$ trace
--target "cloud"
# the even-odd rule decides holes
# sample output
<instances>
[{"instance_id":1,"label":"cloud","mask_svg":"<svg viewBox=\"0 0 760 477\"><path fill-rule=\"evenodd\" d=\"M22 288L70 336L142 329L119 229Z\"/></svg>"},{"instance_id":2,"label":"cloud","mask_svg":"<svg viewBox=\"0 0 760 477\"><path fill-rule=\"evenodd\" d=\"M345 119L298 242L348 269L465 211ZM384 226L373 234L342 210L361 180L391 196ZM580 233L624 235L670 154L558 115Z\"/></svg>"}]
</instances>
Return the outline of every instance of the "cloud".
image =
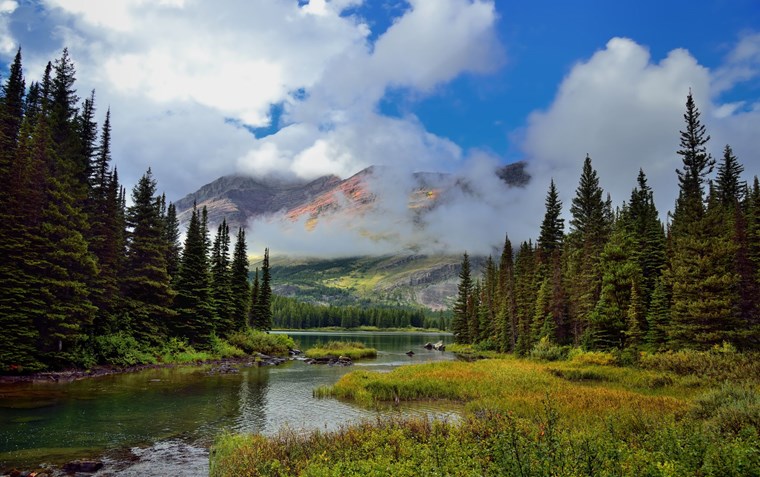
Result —
<instances>
[{"instance_id":1,"label":"cloud","mask_svg":"<svg viewBox=\"0 0 760 477\"><path fill-rule=\"evenodd\" d=\"M655 200L662 215L673 207L678 189L675 170L683 166L676 151L679 147L679 131L684 128L685 98L690 88L713 139L708 146L717 157L726 143L734 145L748 172L758 170L758 157L753 153L760 145L757 135L749 131L757 126L757 108L746 110L742 104L721 104L717 93L742 80L757 76L758 71L746 69L740 75L735 66L751 64L755 60L757 35L743 38L727 59L724 67L713 71L703 66L686 50L675 49L659 62L653 61L647 49L629 38L614 38L587 60L576 64L562 82L552 103L546 110L535 112L529 117L521 146L530 162L530 170L535 179L529 189L536 217L542 217L541 207L551 176L556 180L566 215L578 184L583 160L588 153L599 174L601 186L610 193L616 206L629 198L639 168L643 168L655 193Z\"/></svg>"},{"instance_id":2,"label":"cloud","mask_svg":"<svg viewBox=\"0 0 760 477\"><path fill-rule=\"evenodd\" d=\"M329 250L347 255L364 252L368 243L378 251L405 248L419 252L460 253L465 250L478 254L495 253L507 232L514 243L536 237L544 211L544 200L551 178L556 181L567 218L586 154L590 154L593 166L599 173L601 186L610 193L616 206L629 198L640 167L644 169L655 192L655 199L664 220L673 206L678 190L675 170L683 166L677 153L687 93L691 89L712 139L708 146L716 158L720 157L724 145L729 142L745 167L747 179L760 168L760 159L755 153L760 147L760 102L721 102L719 92L728 92L726 79L737 64L748 65L754 61L753 36L745 36L727 56L722 67L711 70L703 66L686 50L676 48L659 61L653 60L647 48L630 39L614 38L588 58L575 64L559 86L550 107L531 113L524 129L513 137L523 148L532 180L526 188L508 188L493 174L499 159L475 152L452 154L449 159L457 165L455 174L442 187L449 190L431 211L419 216L409 210L409 199L418 184L404 166L382 170L369 182L372 190L381 191L374 212L361 217L348 215L321 223L310 237L311 254L318 254L324 240L330 241ZM760 73L744 69L741 75L733 75L731 87L756 78ZM408 151L410 146L405 144L399 149Z\"/></svg>"},{"instance_id":3,"label":"cloud","mask_svg":"<svg viewBox=\"0 0 760 477\"><path fill-rule=\"evenodd\" d=\"M17 46L15 41L9 30L9 17L18 7L18 3L13 0L2 0L0 3L0 52L7 55L15 52Z\"/></svg>"},{"instance_id":4,"label":"cloud","mask_svg":"<svg viewBox=\"0 0 760 477\"><path fill-rule=\"evenodd\" d=\"M39 79L45 64L67 45L76 64L80 96L96 88L100 118L111 105L117 151L114 156L124 183L133 185L149 164L168 197L176 199L221 175L237 171L260 176L272 174L308 178L331 173L347 176L373 163L402 163L432 168L457 166L462 152L451 141L430 134L414 116L391 118L378 112L378 105L388 90L402 88L411 95L435 94L435 88L466 72L481 73L499 64L501 52L495 33L496 11L491 0L413 0L405 10L394 10L396 17L386 32L373 32L359 13L362 0L230 0L222 6L196 0L115 0L102 7L83 0L43 0L37 26L16 30L20 42L49 37L44 47L24 50L27 78ZM245 128L270 128L275 134L257 138ZM272 117L273 105L283 109L282 117Z\"/></svg>"}]
</instances>

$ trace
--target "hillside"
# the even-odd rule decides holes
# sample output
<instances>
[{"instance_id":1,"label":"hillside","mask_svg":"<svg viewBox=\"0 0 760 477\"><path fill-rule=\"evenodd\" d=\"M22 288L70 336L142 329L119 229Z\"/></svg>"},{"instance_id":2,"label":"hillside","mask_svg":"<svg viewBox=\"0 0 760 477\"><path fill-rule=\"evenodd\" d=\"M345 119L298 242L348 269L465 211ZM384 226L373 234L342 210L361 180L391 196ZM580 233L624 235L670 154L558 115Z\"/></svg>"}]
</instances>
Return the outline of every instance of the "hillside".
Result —
<instances>
[{"instance_id":1,"label":"hillside","mask_svg":"<svg viewBox=\"0 0 760 477\"><path fill-rule=\"evenodd\" d=\"M341 304L421 305L436 310L448 308L452 297L456 294L461 257L449 256L404 255L379 257L357 257L330 259L275 257L271 259L273 290L276 294L293 297L310 302L336 305ZM473 259L473 267L478 270L483 260ZM254 268L260 264L251 264Z\"/></svg>"}]
</instances>

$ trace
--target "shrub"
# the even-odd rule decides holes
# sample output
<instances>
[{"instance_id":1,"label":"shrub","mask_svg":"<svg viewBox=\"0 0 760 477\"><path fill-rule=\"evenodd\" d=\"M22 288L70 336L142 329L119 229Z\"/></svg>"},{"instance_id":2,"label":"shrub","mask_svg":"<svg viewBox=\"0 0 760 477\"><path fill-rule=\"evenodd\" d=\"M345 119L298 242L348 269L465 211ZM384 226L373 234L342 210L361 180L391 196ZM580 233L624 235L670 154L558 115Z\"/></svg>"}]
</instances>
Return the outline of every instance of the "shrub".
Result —
<instances>
[{"instance_id":1,"label":"shrub","mask_svg":"<svg viewBox=\"0 0 760 477\"><path fill-rule=\"evenodd\" d=\"M683 350L652 354L643 352L639 361L639 366L644 369L672 372L681 376L692 375L717 383L729 380L742 380L757 381L760 376L760 353L738 353L732 345L725 344L721 346L716 346L710 351Z\"/></svg>"},{"instance_id":2,"label":"shrub","mask_svg":"<svg viewBox=\"0 0 760 477\"><path fill-rule=\"evenodd\" d=\"M94 337L94 350L95 356L98 362L110 364L116 366L133 366L139 364L156 364L156 359L151 350L147 348L136 340L132 335L124 332L118 332L118 333Z\"/></svg>"},{"instance_id":3,"label":"shrub","mask_svg":"<svg viewBox=\"0 0 760 477\"><path fill-rule=\"evenodd\" d=\"M273 334L247 329L249 330L236 332L227 338L230 344L244 351L249 354L256 353L260 353L270 355L286 355L290 349L294 349L296 346L294 341L289 336L282 334Z\"/></svg>"},{"instance_id":4,"label":"shrub","mask_svg":"<svg viewBox=\"0 0 760 477\"><path fill-rule=\"evenodd\" d=\"M581 348L575 347L570 350L568 354L568 360L579 365L589 365L612 366L619 364L617 358L612 352L592 351L585 351Z\"/></svg>"},{"instance_id":5,"label":"shrub","mask_svg":"<svg viewBox=\"0 0 760 477\"><path fill-rule=\"evenodd\" d=\"M563 360L567 358L569 350L569 347L565 346L560 346L553 343L546 337L542 337L538 343L533 348L530 353L531 358L540 360L551 361Z\"/></svg>"},{"instance_id":6,"label":"shrub","mask_svg":"<svg viewBox=\"0 0 760 477\"><path fill-rule=\"evenodd\" d=\"M719 388L708 393L696 400L696 406L692 411L692 415L697 418L702 419L722 433L728 433L737 434L746 428L754 428L756 432L760 430L760 395L754 386L744 386L726 383Z\"/></svg>"},{"instance_id":7,"label":"shrub","mask_svg":"<svg viewBox=\"0 0 760 477\"><path fill-rule=\"evenodd\" d=\"M167 363L175 363L180 364L201 362L211 360L212 356L210 353L198 351L193 348L187 341L174 337L164 344L160 352L162 362Z\"/></svg>"},{"instance_id":8,"label":"shrub","mask_svg":"<svg viewBox=\"0 0 760 477\"><path fill-rule=\"evenodd\" d=\"M215 333L210 336L210 345L213 355L220 358L232 358L245 356L245 352L239 348L220 338Z\"/></svg>"}]
</instances>

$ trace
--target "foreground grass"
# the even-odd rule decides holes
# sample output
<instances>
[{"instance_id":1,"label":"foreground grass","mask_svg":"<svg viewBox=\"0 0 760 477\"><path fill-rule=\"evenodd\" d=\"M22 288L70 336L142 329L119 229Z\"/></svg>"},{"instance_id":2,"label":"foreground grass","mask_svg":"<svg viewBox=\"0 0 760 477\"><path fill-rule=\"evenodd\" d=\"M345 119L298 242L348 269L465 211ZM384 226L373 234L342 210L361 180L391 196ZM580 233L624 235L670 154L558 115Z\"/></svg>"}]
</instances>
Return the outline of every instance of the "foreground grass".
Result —
<instances>
[{"instance_id":1,"label":"foreground grass","mask_svg":"<svg viewBox=\"0 0 760 477\"><path fill-rule=\"evenodd\" d=\"M615 366L611 354L577 353L570 360L546 362L504 357L473 362L449 362L400 367L389 373L355 371L344 376L333 386L315 390L315 395L354 400L368 406L413 400L448 400L464 403L466 411L461 421L453 423L419 420L365 423L346 427L337 432L299 434L287 430L274 437L225 435L216 441L211 458L211 476L281 476L440 475L463 476L682 476L760 476L760 395L754 361L735 356L663 356L644 364L648 369ZM728 372L734 377L730 384L684 371L688 360L746 364ZM726 373L713 369L709 374L718 377Z\"/></svg>"},{"instance_id":2,"label":"foreground grass","mask_svg":"<svg viewBox=\"0 0 760 477\"><path fill-rule=\"evenodd\" d=\"M341 356L349 357L353 360L365 358L373 358L377 356L377 349L366 347L363 343L358 342L330 341L325 344L308 349L304 353L306 357L318 359L323 358L337 358Z\"/></svg>"}]
</instances>

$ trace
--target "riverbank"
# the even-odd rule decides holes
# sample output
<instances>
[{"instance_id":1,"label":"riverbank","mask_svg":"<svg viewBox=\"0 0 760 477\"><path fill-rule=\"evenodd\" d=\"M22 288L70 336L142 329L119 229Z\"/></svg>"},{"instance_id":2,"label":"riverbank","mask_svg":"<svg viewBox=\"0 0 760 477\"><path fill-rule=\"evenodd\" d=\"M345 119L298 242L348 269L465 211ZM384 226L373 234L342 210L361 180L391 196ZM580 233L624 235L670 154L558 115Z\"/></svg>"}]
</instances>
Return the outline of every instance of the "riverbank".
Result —
<instances>
[{"instance_id":1,"label":"riverbank","mask_svg":"<svg viewBox=\"0 0 760 477\"><path fill-rule=\"evenodd\" d=\"M302 350L336 339L361 342L378 350L378 357L349 367L312 366L296 358L280 366L244 366L235 360L215 362L232 364L240 371L225 373L227 366L207 365L146 366L142 371L115 374L96 379L81 379L69 382L21 383L0 388L0 473L15 468L33 470L48 464L59 469L66 463L79 459L93 459L105 462L101 475L162 475L195 476L203 473L189 473L187 469L208 469L208 448L219 433L228 432L276 434L283 426L306 431L336 429L342 424L377 417L377 411L332 399L315 399L312 390L323 385L334 384L345 372L362 367L388 371L404 364L454 359L452 354L424 350L423 343L447 338L441 335L398 333L360 333L348 338L331 333L294 333L289 335ZM453 415L458 409L452 406L422 403L388 411L388 415ZM405 354L412 348L417 353L412 358Z\"/></svg>"},{"instance_id":2,"label":"riverbank","mask_svg":"<svg viewBox=\"0 0 760 477\"><path fill-rule=\"evenodd\" d=\"M443 400L465 403L463 420L453 423L414 419L347 426L336 432L293 433L285 431L274 437L226 435L218 439L212 450L210 466L212 477L239 475L317 475L322 476L381 475L407 476L442 473L450 475L576 475L664 476L675 475L760 475L760 455L757 446L760 423L760 381L755 356L717 350L708 353L688 352L643 356L637 368L618 366L614 354L574 352L569 359L554 362L519 359L507 355L473 362L435 363L400 367L387 374L359 370L344 375L335 385L318 388L314 394L360 403L369 407L394 403Z\"/></svg>"},{"instance_id":3,"label":"riverbank","mask_svg":"<svg viewBox=\"0 0 760 477\"><path fill-rule=\"evenodd\" d=\"M209 350L197 350L187 343L174 339L160 347L152 349L123 349L109 354L104 364L94 364L84 369L73 368L59 371L44 371L30 374L0 375L0 385L27 382L69 382L83 379L107 376L115 374L131 373L150 369L206 365L218 366L247 365L275 365L281 363L279 357L288 356L297 348L295 342L286 335L250 331L235 335L229 341L215 338Z\"/></svg>"}]
</instances>

